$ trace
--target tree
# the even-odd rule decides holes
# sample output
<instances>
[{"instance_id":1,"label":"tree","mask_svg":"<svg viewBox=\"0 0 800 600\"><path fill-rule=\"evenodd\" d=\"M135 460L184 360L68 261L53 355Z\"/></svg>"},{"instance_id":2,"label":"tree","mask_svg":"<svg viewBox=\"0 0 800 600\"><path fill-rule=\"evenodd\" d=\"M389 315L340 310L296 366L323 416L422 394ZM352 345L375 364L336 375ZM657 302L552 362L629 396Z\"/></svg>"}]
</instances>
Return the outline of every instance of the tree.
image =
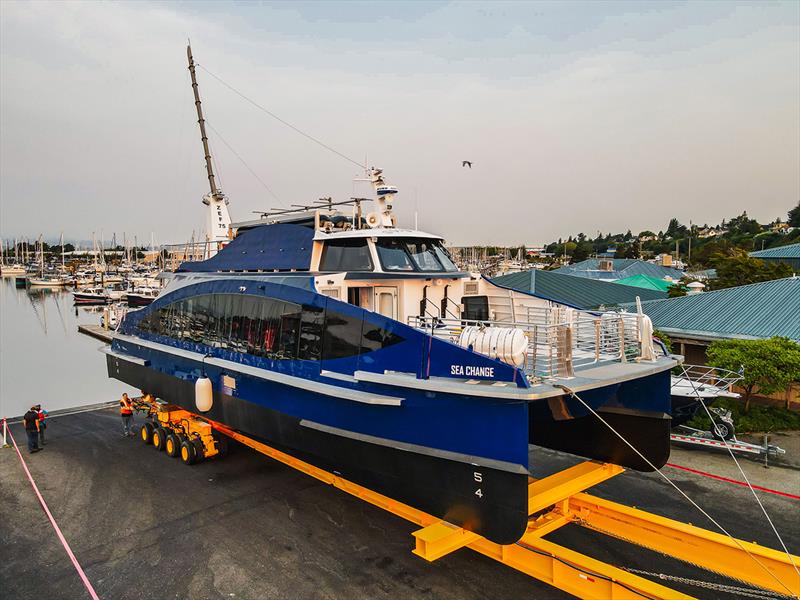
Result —
<instances>
[{"instance_id":1,"label":"tree","mask_svg":"<svg viewBox=\"0 0 800 600\"><path fill-rule=\"evenodd\" d=\"M792 276L793 271L789 265L782 263L770 263L748 256L744 253L739 253L733 256L726 256L716 255L712 261L717 274L716 279L711 282L714 289L721 289L783 278Z\"/></svg>"},{"instance_id":2,"label":"tree","mask_svg":"<svg viewBox=\"0 0 800 600\"><path fill-rule=\"evenodd\" d=\"M576 246L572 254L573 262L580 262L584 260L588 259L593 250L593 246L591 242L585 241L580 241Z\"/></svg>"},{"instance_id":3,"label":"tree","mask_svg":"<svg viewBox=\"0 0 800 600\"><path fill-rule=\"evenodd\" d=\"M788 225L792 227L800 227L800 200L797 205L792 209L788 213Z\"/></svg>"},{"instance_id":4,"label":"tree","mask_svg":"<svg viewBox=\"0 0 800 600\"><path fill-rule=\"evenodd\" d=\"M669 286L667 290L668 297L671 298L686 296L688 292L688 288L681 282L677 282Z\"/></svg>"},{"instance_id":5,"label":"tree","mask_svg":"<svg viewBox=\"0 0 800 600\"><path fill-rule=\"evenodd\" d=\"M707 349L708 364L732 371L743 369L743 378L737 385L744 390L744 411L748 412L752 394L756 392L767 395L786 389L790 384L800 382L800 345L786 338L774 337L769 339L754 340L734 339L713 342Z\"/></svg>"},{"instance_id":6,"label":"tree","mask_svg":"<svg viewBox=\"0 0 800 600\"><path fill-rule=\"evenodd\" d=\"M753 235L760 232L762 228L760 224L756 220L749 218L745 210L742 214L730 220L728 224L728 228L730 232L742 235Z\"/></svg>"},{"instance_id":7,"label":"tree","mask_svg":"<svg viewBox=\"0 0 800 600\"><path fill-rule=\"evenodd\" d=\"M677 218L672 218L669 222L668 227L665 233L668 238L676 238L686 234L687 230L685 226L680 224Z\"/></svg>"}]
</instances>

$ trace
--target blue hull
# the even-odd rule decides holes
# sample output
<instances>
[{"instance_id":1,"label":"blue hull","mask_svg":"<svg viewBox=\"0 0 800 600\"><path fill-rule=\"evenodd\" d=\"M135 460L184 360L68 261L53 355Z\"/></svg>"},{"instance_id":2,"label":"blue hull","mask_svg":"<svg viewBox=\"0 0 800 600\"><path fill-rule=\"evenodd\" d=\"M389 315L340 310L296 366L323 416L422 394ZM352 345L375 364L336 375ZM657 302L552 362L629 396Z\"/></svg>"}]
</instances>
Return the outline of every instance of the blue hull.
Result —
<instances>
[{"instance_id":1,"label":"blue hull","mask_svg":"<svg viewBox=\"0 0 800 600\"><path fill-rule=\"evenodd\" d=\"M207 417L351 480L504 544L516 542L527 527L528 445L533 443L646 470L650 469L574 399L559 397L529 402L506 397L435 391L423 383L443 378L455 363L508 383L509 389L525 391L529 384L518 369L429 336L390 319L320 295L298 286L232 279L189 285L161 298L147 308L128 315L108 355L109 375L194 412L194 383L205 372L214 385L214 403ZM332 358L323 338L318 358L310 361L262 352L260 356L185 339L178 340L154 331L177 301L213 294L247 293L327 312L323 336L348 319L360 324L361 335L378 327L393 342L369 351L364 340L355 355ZM656 467L663 465L668 455L669 370L642 378L586 390L579 395L643 450ZM368 380L384 377L388 369L406 373L420 385L402 387ZM313 348L304 350L315 330L300 328L298 348L315 356ZM177 318L183 329L190 328L187 319ZM202 328L219 326L205 320Z\"/></svg>"}]
</instances>

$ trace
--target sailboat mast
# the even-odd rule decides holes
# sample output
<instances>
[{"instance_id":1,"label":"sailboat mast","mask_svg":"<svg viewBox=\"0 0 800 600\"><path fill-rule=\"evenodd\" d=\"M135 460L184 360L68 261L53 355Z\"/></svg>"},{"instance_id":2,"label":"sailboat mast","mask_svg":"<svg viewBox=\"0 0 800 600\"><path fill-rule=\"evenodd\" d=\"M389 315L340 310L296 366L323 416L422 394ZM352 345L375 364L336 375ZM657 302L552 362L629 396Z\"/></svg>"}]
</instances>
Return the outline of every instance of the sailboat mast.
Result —
<instances>
[{"instance_id":1,"label":"sailboat mast","mask_svg":"<svg viewBox=\"0 0 800 600\"><path fill-rule=\"evenodd\" d=\"M196 78L195 64L193 58L191 46L187 44L187 55L195 103L205 158L207 173L212 197L217 198L222 197L216 185L211 157L202 109L198 86Z\"/></svg>"}]
</instances>

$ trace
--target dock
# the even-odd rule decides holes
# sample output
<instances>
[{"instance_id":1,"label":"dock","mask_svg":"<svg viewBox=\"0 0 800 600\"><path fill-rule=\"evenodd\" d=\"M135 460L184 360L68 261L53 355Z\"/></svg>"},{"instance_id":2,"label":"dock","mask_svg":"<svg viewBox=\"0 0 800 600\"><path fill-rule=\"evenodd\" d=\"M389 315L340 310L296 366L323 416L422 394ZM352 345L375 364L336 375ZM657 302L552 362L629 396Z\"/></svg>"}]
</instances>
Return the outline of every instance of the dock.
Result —
<instances>
[{"instance_id":1,"label":"dock","mask_svg":"<svg viewBox=\"0 0 800 600\"><path fill-rule=\"evenodd\" d=\"M99 325L94 325L84 324L78 326L78 332L109 344L112 342L114 332Z\"/></svg>"},{"instance_id":2,"label":"dock","mask_svg":"<svg viewBox=\"0 0 800 600\"><path fill-rule=\"evenodd\" d=\"M66 538L101 598L154 596L224 598L297 597L347 598L351 597L466 598L507 597L567 598L566 594L474 552L459 551L430 564L411 553L414 525L236 443L229 456L188 467L134 438L123 438L116 408L55 417L48 426L48 443L43 452L24 456ZM0 451L0 538L6 541L0 572L0 587L12 597L84 598L82 584L46 520L13 450ZM596 559L648 573L656 581L658 573L730 586L731 581L646 550L633 552L627 543L575 526L567 526L546 536L553 542L583 549ZM753 516L750 490L676 471L670 475L737 537L774 547L775 541L769 527ZM603 499L629 502L665 516L699 524L702 518L655 475L627 472L592 489L594 494ZM768 494L761 497L790 548L798 547L797 500ZM581 459L534 447L530 461L536 478L571 466ZM678 581L669 581L671 587L698 598L736 597ZM770 469L776 480L797 478L797 471ZM11 427L18 443L24 443L24 432L18 423Z\"/></svg>"}]
</instances>

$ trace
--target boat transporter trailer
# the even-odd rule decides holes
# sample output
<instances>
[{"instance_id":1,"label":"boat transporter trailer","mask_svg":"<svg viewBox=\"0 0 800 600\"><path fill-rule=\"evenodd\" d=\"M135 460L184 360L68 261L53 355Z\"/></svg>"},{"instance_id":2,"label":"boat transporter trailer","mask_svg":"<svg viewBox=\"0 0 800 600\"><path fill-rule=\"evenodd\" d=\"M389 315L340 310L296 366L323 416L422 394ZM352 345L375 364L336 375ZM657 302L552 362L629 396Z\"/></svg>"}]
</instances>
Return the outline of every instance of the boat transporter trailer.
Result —
<instances>
[{"instance_id":1,"label":"boat transporter trailer","mask_svg":"<svg viewBox=\"0 0 800 600\"><path fill-rule=\"evenodd\" d=\"M526 533L515 544L501 545L309 464L212 421L178 407L146 397L134 400L135 409L148 414L148 420L139 431L143 441L190 465L217 455L225 455L230 438L280 462L420 526L413 534L417 544L413 553L428 561L434 561L452 552L466 547L537 579L579 597L613 599L633 598L670 599L691 598L682 593L618 567L608 564L544 539L546 535L568 524L575 524L695 565L746 584L790 597L800 597L800 576L793 565L800 565L799 557L653 514L591 495L586 490L623 472L623 468L613 464L587 461L541 479L530 478L528 490L530 519ZM706 588L716 585L702 582Z\"/></svg>"}]
</instances>

